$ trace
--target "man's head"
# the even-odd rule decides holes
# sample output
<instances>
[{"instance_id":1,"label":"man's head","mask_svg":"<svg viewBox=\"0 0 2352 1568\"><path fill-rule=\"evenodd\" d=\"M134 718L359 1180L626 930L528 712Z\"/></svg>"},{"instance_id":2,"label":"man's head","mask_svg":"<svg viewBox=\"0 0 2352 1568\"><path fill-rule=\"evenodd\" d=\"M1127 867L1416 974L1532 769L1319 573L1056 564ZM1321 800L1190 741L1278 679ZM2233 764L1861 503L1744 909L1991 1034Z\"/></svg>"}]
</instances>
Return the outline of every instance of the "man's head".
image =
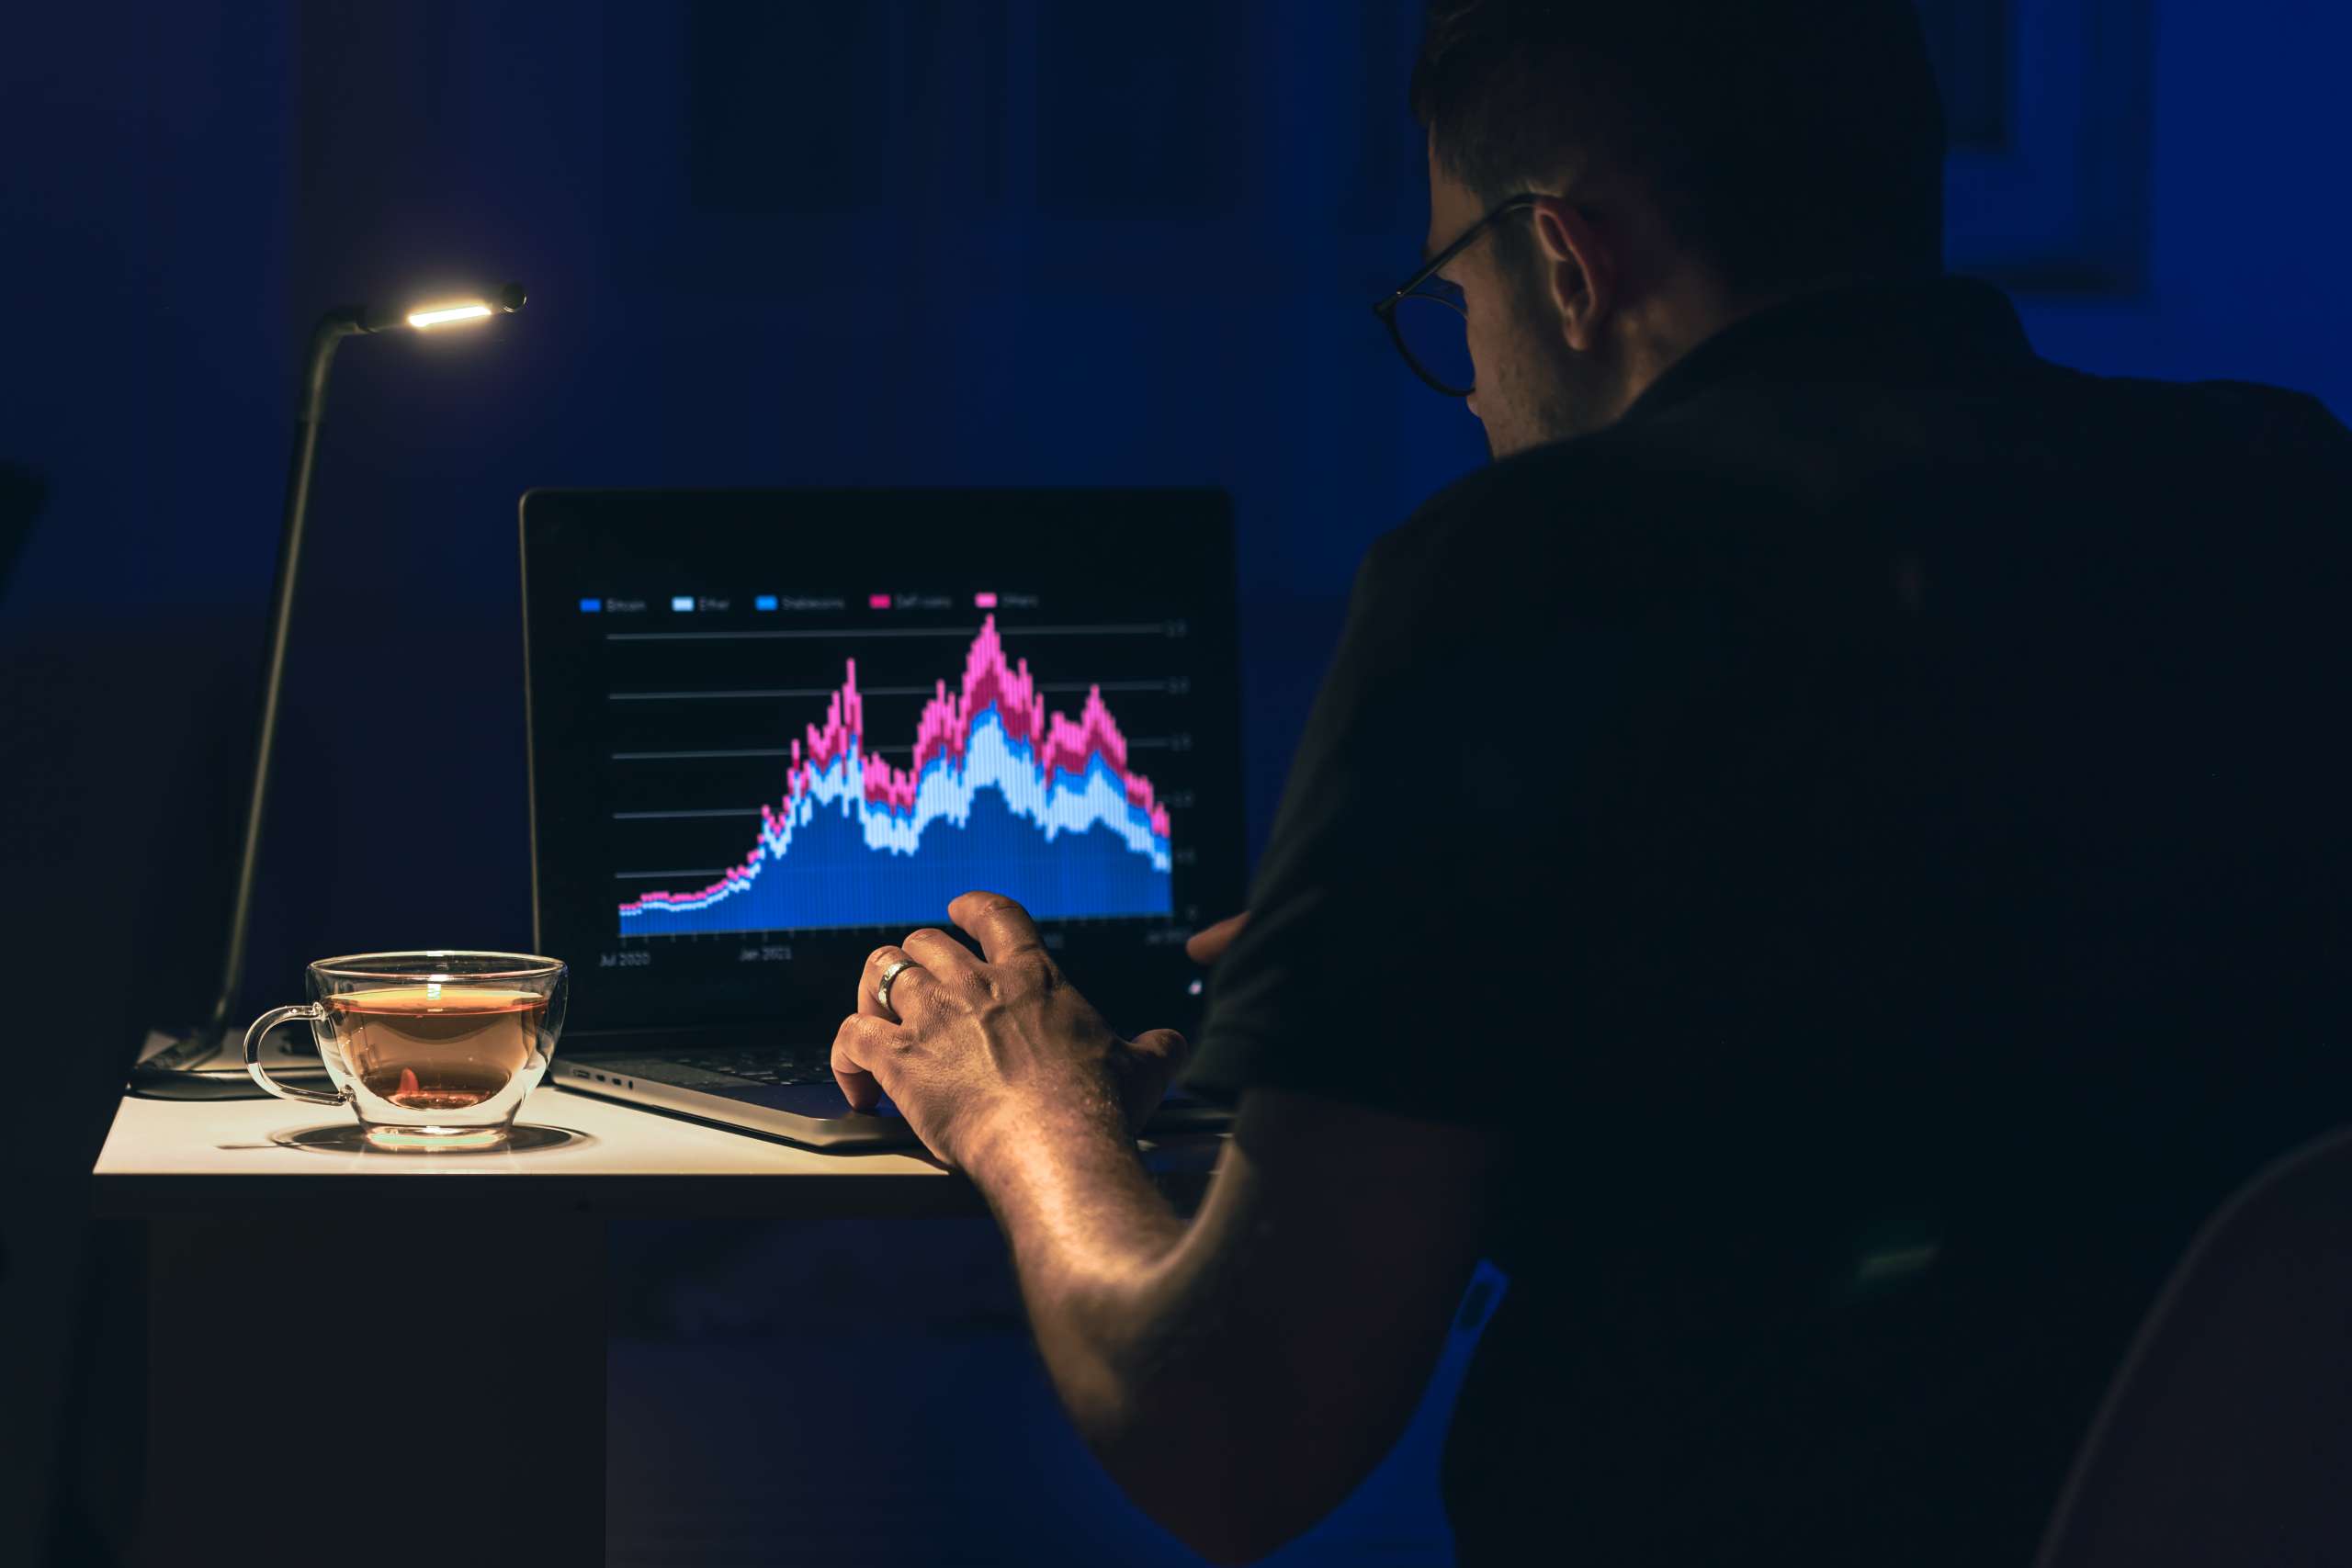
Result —
<instances>
[{"instance_id":1,"label":"man's head","mask_svg":"<svg viewBox=\"0 0 2352 1568\"><path fill-rule=\"evenodd\" d=\"M1471 402L1498 457L1607 424L1665 367L1722 325L1766 303L1845 281L1932 275L1941 270L1943 117L1912 0L1430 0L1427 39L1413 79L1412 108L1429 134L1432 253L1450 243L1499 201L1527 191L1546 195L1533 210L1505 217L1444 269L1464 293L1478 388Z\"/></svg>"}]
</instances>

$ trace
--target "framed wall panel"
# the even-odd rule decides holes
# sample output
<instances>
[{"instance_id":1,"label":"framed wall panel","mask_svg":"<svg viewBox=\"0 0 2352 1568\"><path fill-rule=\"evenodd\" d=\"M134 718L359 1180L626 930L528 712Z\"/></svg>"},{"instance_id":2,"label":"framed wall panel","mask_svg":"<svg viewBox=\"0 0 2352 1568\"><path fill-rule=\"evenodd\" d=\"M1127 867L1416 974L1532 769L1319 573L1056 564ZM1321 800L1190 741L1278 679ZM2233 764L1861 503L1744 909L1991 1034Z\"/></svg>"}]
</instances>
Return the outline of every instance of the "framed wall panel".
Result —
<instances>
[{"instance_id":1,"label":"framed wall panel","mask_svg":"<svg viewBox=\"0 0 2352 1568\"><path fill-rule=\"evenodd\" d=\"M2142 287L2145 268L2151 151L2152 0L1916 0L1945 101L1951 152L1947 166L1949 264L2025 292L2129 294ZM1406 111L1406 89L1420 28L1420 0L1367 0L1355 13L1352 53L1340 62L1355 75L1360 143L1338 207L1343 226L1352 231L1417 230L1425 219L1421 134Z\"/></svg>"},{"instance_id":2,"label":"framed wall panel","mask_svg":"<svg viewBox=\"0 0 2352 1568\"><path fill-rule=\"evenodd\" d=\"M1993 279L2021 292L2122 296L2139 292L2145 280L2152 146L2153 0L1921 0L1929 17L1945 13L1948 37L1970 11L2003 13L1972 26L1997 28L2007 43L1996 59L2008 76L2006 87L1980 83L1965 73L1986 66L1984 53L1939 61L1949 73L1947 98L1981 117L1986 105L2006 103L2006 118L1995 135L1987 123L1972 124L1970 136L1956 135L1947 171L1948 261L1953 269Z\"/></svg>"}]
</instances>

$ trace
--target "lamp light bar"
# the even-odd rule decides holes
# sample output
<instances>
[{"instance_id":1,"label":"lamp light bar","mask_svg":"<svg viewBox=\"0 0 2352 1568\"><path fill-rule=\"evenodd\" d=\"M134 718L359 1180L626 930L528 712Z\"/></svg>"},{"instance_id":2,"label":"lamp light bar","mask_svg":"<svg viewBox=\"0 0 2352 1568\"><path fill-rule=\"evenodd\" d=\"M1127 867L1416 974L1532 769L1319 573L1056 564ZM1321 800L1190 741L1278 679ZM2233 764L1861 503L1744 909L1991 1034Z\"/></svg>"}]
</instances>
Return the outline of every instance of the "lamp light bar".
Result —
<instances>
[{"instance_id":1,"label":"lamp light bar","mask_svg":"<svg viewBox=\"0 0 2352 1568\"><path fill-rule=\"evenodd\" d=\"M418 329L426 329L453 322L487 318L493 313L491 306L479 302L465 303L427 308L410 312L406 319L409 325Z\"/></svg>"}]
</instances>

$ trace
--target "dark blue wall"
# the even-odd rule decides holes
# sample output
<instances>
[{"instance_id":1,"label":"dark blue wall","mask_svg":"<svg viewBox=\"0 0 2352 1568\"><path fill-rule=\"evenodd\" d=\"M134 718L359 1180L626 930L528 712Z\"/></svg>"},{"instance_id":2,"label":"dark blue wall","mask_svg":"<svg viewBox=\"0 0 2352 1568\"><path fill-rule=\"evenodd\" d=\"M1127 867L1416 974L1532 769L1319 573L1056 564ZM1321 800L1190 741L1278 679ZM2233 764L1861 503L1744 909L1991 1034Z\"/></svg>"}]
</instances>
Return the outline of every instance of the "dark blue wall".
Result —
<instances>
[{"instance_id":1,"label":"dark blue wall","mask_svg":"<svg viewBox=\"0 0 2352 1568\"><path fill-rule=\"evenodd\" d=\"M253 979L254 1001L291 998L306 957L383 944L519 945L528 941L513 503L530 484L1218 482L1240 501L1252 834L1262 829L1361 548L1484 451L1475 422L1404 374L1364 307L1412 262L1421 235L1414 137L1400 103L1412 6L1298 0L1133 11L1083 0L752 7L531 0L171 4L16 7L0 53L0 457L43 472L52 501L0 601L6 793L0 821L12 955L38 965L113 946L128 955L115 983L12 1041L78 1136L140 1025L205 1000L283 475L295 352L324 306L515 276L533 289L526 313L480 333L353 343L340 361L321 470ZM2019 282L2030 330L2052 356L2117 373L2271 378L2352 406L2340 62L2352 49L2352 13L2309 0L2014 0L1991 33L1951 0L1928 6L1955 51L2005 39L1998 80L1974 82L1952 182L1955 261ZM74 1243L32 1230L11 1203L15 1255L69 1269ZM23 1335L62 1324L67 1299L17 1297ZM47 1457L37 1440L5 1472L35 1486ZM85 1159L17 1151L15 1177Z\"/></svg>"},{"instance_id":2,"label":"dark blue wall","mask_svg":"<svg viewBox=\"0 0 2352 1568\"><path fill-rule=\"evenodd\" d=\"M71 230L18 292L57 299L30 362L59 372L11 388L8 445L54 475L56 502L7 602L11 619L68 621L84 636L153 615L204 623L209 660L242 669L269 577L292 355L311 315L340 299L410 297L437 280L524 278L533 304L492 333L348 344L337 367L287 722L291 770L271 845L255 986L285 989L307 955L381 944L526 942L513 502L531 483L1218 482L1238 495L1252 685L1250 816L1261 829L1362 546L1484 452L1474 422L1403 376L1365 306L1416 254L1420 220L1408 167L1362 171L1365 83L1402 133L1402 26L1232 5L1174 62L1105 31L1094 6L874 7L865 22L791 25L838 8L422 4L403 7L187 6L73 91L74 161L41 171L40 219ZM1197 70L1211 94L1156 122L1115 109ZM49 18L80 75L115 42L99 22ZM174 856L212 829L179 822Z\"/></svg>"},{"instance_id":3,"label":"dark blue wall","mask_svg":"<svg viewBox=\"0 0 2352 1568\"><path fill-rule=\"evenodd\" d=\"M273 546L293 352L325 304L514 276L534 289L527 314L477 334L358 342L343 352L314 505L315 547L294 651L288 777L254 975L274 995L317 952L388 943L526 941L512 502L530 483L1218 482L1239 496L1251 691L1250 812L1261 831L1351 571L1364 542L1483 453L1473 421L1400 375L1363 304L1410 259L1421 231L1412 136L1399 100L1412 6L1215 5L1181 35L1129 33L1102 7L1042 0L835 7L324 2L298 6L199 3L144 8L135 27L98 9L43 7L6 67L9 340L0 453L47 472L55 498L6 599L6 625L51 649L147 634L174 648L168 667L121 680L113 716L146 788L185 801L148 863L166 872L218 856L227 829L176 760L232 753ZM1955 259L2030 281L2121 249L2119 293L2025 299L2044 350L2105 369L2273 378L2344 399L2342 291L2322 286L2347 220L2312 176L2341 145L2313 28L2346 25L2317 7L2037 3L2008 8L2013 76L1955 164ZM2105 193L2138 185L2140 212L2108 218ZM2137 137L2092 133L2137 104Z\"/></svg>"}]
</instances>

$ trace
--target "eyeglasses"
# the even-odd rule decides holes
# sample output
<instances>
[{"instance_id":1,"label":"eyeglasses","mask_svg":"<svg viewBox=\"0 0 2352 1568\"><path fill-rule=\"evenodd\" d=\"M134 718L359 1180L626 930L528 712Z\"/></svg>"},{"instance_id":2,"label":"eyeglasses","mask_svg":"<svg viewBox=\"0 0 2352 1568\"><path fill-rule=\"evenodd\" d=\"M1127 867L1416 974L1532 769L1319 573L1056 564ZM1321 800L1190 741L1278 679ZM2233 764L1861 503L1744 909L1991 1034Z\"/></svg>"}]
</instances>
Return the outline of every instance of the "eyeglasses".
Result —
<instances>
[{"instance_id":1,"label":"eyeglasses","mask_svg":"<svg viewBox=\"0 0 2352 1568\"><path fill-rule=\"evenodd\" d=\"M1466 310L1459 287L1436 275L1499 220L1534 207L1541 198L1536 193L1524 193L1507 199L1484 215L1395 291L1374 306L1410 368L1430 387L1451 397L1468 397L1475 389L1475 374L1466 337Z\"/></svg>"}]
</instances>

